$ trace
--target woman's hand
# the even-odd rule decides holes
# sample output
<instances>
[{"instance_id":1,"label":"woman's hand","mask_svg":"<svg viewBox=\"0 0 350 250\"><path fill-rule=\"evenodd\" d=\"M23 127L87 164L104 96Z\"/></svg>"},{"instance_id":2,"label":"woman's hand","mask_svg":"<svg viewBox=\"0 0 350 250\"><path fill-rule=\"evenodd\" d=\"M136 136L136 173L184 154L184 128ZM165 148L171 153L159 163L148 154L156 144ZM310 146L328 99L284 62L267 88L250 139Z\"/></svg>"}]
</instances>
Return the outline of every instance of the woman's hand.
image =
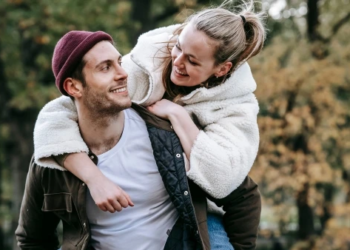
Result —
<instances>
[{"instance_id":1,"label":"woman's hand","mask_svg":"<svg viewBox=\"0 0 350 250\"><path fill-rule=\"evenodd\" d=\"M159 117L170 120L172 116L177 116L184 112L186 113L185 109L181 106L170 101L165 99L163 99L147 107L148 110L152 113Z\"/></svg>"},{"instance_id":2,"label":"woman's hand","mask_svg":"<svg viewBox=\"0 0 350 250\"><path fill-rule=\"evenodd\" d=\"M200 131L192 120L190 116L187 112L183 107L168 100L163 99L147 107L150 112L162 118L167 119L171 122L173 128L180 140L183 148L186 155L187 159L190 159L190 155L191 149ZM186 171L190 170L186 167ZM189 167L189 164L185 165Z\"/></svg>"},{"instance_id":3,"label":"woman's hand","mask_svg":"<svg viewBox=\"0 0 350 250\"><path fill-rule=\"evenodd\" d=\"M103 211L108 211L112 213L116 211L120 211L124 208L134 205L129 195L117 185L108 179L100 170L89 157L86 153L73 153L68 155L65 159L64 163L64 167L81 180L88 186L91 195L96 205Z\"/></svg>"},{"instance_id":4,"label":"woman's hand","mask_svg":"<svg viewBox=\"0 0 350 250\"><path fill-rule=\"evenodd\" d=\"M129 206L135 206L131 200L130 196L122 189L102 174L98 174L100 175L94 177L94 179L86 183L89 189L91 196L98 207L103 211L108 211L114 213L115 211L120 212L123 208L127 208Z\"/></svg>"}]
</instances>

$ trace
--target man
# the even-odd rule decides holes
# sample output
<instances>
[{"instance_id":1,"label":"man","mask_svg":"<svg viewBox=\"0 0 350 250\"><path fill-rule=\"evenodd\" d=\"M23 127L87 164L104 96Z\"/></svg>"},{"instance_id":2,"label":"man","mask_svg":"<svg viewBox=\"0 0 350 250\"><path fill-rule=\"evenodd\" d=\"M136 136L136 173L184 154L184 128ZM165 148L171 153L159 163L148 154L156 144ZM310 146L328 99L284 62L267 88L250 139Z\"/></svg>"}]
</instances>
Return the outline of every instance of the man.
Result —
<instances>
[{"instance_id":1,"label":"man","mask_svg":"<svg viewBox=\"0 0 350 250\"><path fill-rule=\"evenodd\" d=\"M170 127L169 123L150 114L144 109L136 105L131 106L126 83L127 75L120 64L121 56L112 44L112 38L104 32L71 31L61 38L55 48L53 59L53 69L56 79L56 83L61 92L73 97L78 114L79 127L84 140L91 150L90 156L108 178L121 185L128 195L123 191L124 200L114 206L119 212L121 206L125 208L121 213L107 213L98 209L88 192L86 185L69 172L37 166L32 159L27 179L25 192L22 204L19 225L15 233L22 249L58 249L58 242L55 232L59 221L63 221L63 240L62 249L198 249L210 249L206 224L206 195L196 186L187 180L180 142ZM227 198L216 201L218 205L223 205L227 215L225 221L229 236L234 235L233 225L240 223L241 218L247 221L250 219L235 213L235 208L243 210L238 203L245 194L255 198L253 202L260 202L255 185L248 178L243 185Z\"/></svg>"}]
</instances>

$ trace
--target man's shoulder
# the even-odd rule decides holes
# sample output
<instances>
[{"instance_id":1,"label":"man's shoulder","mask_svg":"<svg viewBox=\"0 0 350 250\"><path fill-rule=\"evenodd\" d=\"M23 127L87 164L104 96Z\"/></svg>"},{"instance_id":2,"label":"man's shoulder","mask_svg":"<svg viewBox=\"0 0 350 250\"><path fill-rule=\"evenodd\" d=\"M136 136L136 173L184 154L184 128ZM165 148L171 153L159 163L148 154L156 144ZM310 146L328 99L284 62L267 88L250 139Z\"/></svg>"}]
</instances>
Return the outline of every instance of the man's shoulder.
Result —
<instances>
[{"instance_id":1,"label":"man's shoulder","mask_svg":"<svg viewBox=\"0 0 350 250\"><path fill-rule=\"evenodd\" d=\"M35 174L35 175L39 175L40 173L41 172L45 169L43 168L36 163L35 160L34 155L33 155L30 161L29 168L29 172L31 172Z\"/></svg>"},{"instance_id":2,"label":"man's shoulder","mask_svg":"<svg viewBox=\"0 0 350 250\"><path fill-rule=\"evenodd\" d=\"M134 108L130 107L132 108L129 108L125 110L124 111L126 115L126 119L131 119L143 121L143 119L140 115L139 112L137 112Z\"/></svg>"},{"instance_id":3,"label":"man's shoulder","mask_svg":"<svg viewBox=\"0 0 350 250\"><path fill-rule=\"evenodd\" d=\"M39 165L39 164L35 162L34 156L33 155L30 161L28 172L28 173L33 176L31 177L37 179L37 178L41 178L45 176L50 176L50 178L51 178L55 176L67 176L71 175L74 176L74 175L70 173L70 172L63 168L62 169L53 168ZM55 160L57 161L56 158L61 159L60 156L54 156ZM65 155L62 155L62 157L65 157Z\"/></svg>"},{"instance_id":4,"label":"man's shoulder","mask_svg":"<svg viewBox=\"0 0 350 250\"><path fill-rule=\"evenodd\" d=\"M66 170L64 171L59 169L40 166L35 161L33 156L30 162L28 173L27 182L28 182L42 188L47 191L50 190L51 193L70 192L74 192L71 190L77 190L81 183L79 179L70 172Z\"/></svg>"},{"instance_id":5,"label":"man's shoulder","mask_svg":"<svg viewBox=\"0 0 350 250\"><path fill-rule=\"evenodd\" d=\"M132 108L129 108L124 111L126 121L127 119L129 123L131 121L135 124L137 124L137 126L144 126L146 125L144 117L139 112Z\"/></svg>"},{"instance_id":6,"label":"man's shoulder","mask_svg":"<svg viewBox=\"0 0 350 250\"><path fill-rule=\"evenodd\" d=\"M161 118L151 113L144 107L137 104L133 103L131 108L146 124L161 129L173 132L173 130L169 121Z\"/></svg>"},{"instance_id":7,"label":"man's shoulder","mask_svg":"<svg viewBox=\"0 0 350 250\"><path fill-rule=\"evenodd\" d=\"M30 161L29 165L29 169L28 171L32 174L34 179L40 178L42 177L44 173L49 172L66 172L68 171L64 171L52 168L46 167L41 166L36 163L34 157L34 155Z\"/></svg>"}]
</instances>

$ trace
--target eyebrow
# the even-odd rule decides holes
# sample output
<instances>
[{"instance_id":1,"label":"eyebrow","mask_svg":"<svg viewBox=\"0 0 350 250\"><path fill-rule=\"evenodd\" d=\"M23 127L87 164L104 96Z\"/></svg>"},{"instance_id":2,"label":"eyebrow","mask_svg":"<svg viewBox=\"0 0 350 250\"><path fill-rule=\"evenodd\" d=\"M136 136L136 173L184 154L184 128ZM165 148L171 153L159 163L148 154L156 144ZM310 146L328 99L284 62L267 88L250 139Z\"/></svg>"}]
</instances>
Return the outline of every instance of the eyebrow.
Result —
<instances>
[{"instance_id":1,"label":"eyebrow","mask_svg":"<svg viewBox=\"0 0 350 250\"><path fill-rule=\"evenodd\" d=\"M106 59L108 60L104 60L98 63L95 67L96 68L97 68L106 63L112 64L111 63L114 61L110 59ZM122 55L119 54L118 58L118 62L122 60Z\"/></svg>"},{"instance_id":2,"label":"eyebrow","mask_svg":"<svg viewBox=\"0 0 350 250\"><path fill-rule=\"evenodd\" d=\"M197 60L198 60L194 55L190 54L185 54L188 56L192 57ZM179 41L179 40L178 38L177 42L181 48L181 45Z\"/></svg>"}]
</instances>

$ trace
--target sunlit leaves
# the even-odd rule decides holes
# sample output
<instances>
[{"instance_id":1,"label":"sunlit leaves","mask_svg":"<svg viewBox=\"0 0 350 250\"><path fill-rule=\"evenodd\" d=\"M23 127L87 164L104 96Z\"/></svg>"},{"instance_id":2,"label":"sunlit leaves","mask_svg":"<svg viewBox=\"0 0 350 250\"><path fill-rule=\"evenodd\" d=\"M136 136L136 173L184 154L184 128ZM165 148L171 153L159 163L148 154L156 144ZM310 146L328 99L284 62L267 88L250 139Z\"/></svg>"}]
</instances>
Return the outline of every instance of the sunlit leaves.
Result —
<instances>
[{"instance_id":1,"label":"sunlit leaves","mask_svg":"<svg viewBox=\"0 0 350 250\"><path fill-rule=\"evenodd\" d=\"M275 38L269 46L258 57L253 59L250 64L258 85L257 95L261 108L261 114L258 121L261 135L261 142L259 154L251 174L259 183L265 202L279 219L275 218L277 222L290 220L297 214L288 212L288 207L295 206L297 193L303 189L306 182L310 185L307 201L317 216L322 216L324 206L331 206L333 219L329 223L328 227L323 237L318 240L316 244L330 244L335 250L346 239L345 234L338 236L335 232L339 232L345 227L349 227L350 218L348 213L350 184L348 179L344 179L344 174L350 175L350 114L349 43L340 42L346 37L344 27L345 34L340 33L328 44L315 43L310 45L305 39L298 39L296 35L288 39L282 34ZM327 184L333 187L335 191L331 204L325 199ZM328 53L321 61L315 52L324 53L325 45ZM280 215L281 206L286 213ZM344 220L349 221L344 224Z\"/></svg>"}]
</instances>

